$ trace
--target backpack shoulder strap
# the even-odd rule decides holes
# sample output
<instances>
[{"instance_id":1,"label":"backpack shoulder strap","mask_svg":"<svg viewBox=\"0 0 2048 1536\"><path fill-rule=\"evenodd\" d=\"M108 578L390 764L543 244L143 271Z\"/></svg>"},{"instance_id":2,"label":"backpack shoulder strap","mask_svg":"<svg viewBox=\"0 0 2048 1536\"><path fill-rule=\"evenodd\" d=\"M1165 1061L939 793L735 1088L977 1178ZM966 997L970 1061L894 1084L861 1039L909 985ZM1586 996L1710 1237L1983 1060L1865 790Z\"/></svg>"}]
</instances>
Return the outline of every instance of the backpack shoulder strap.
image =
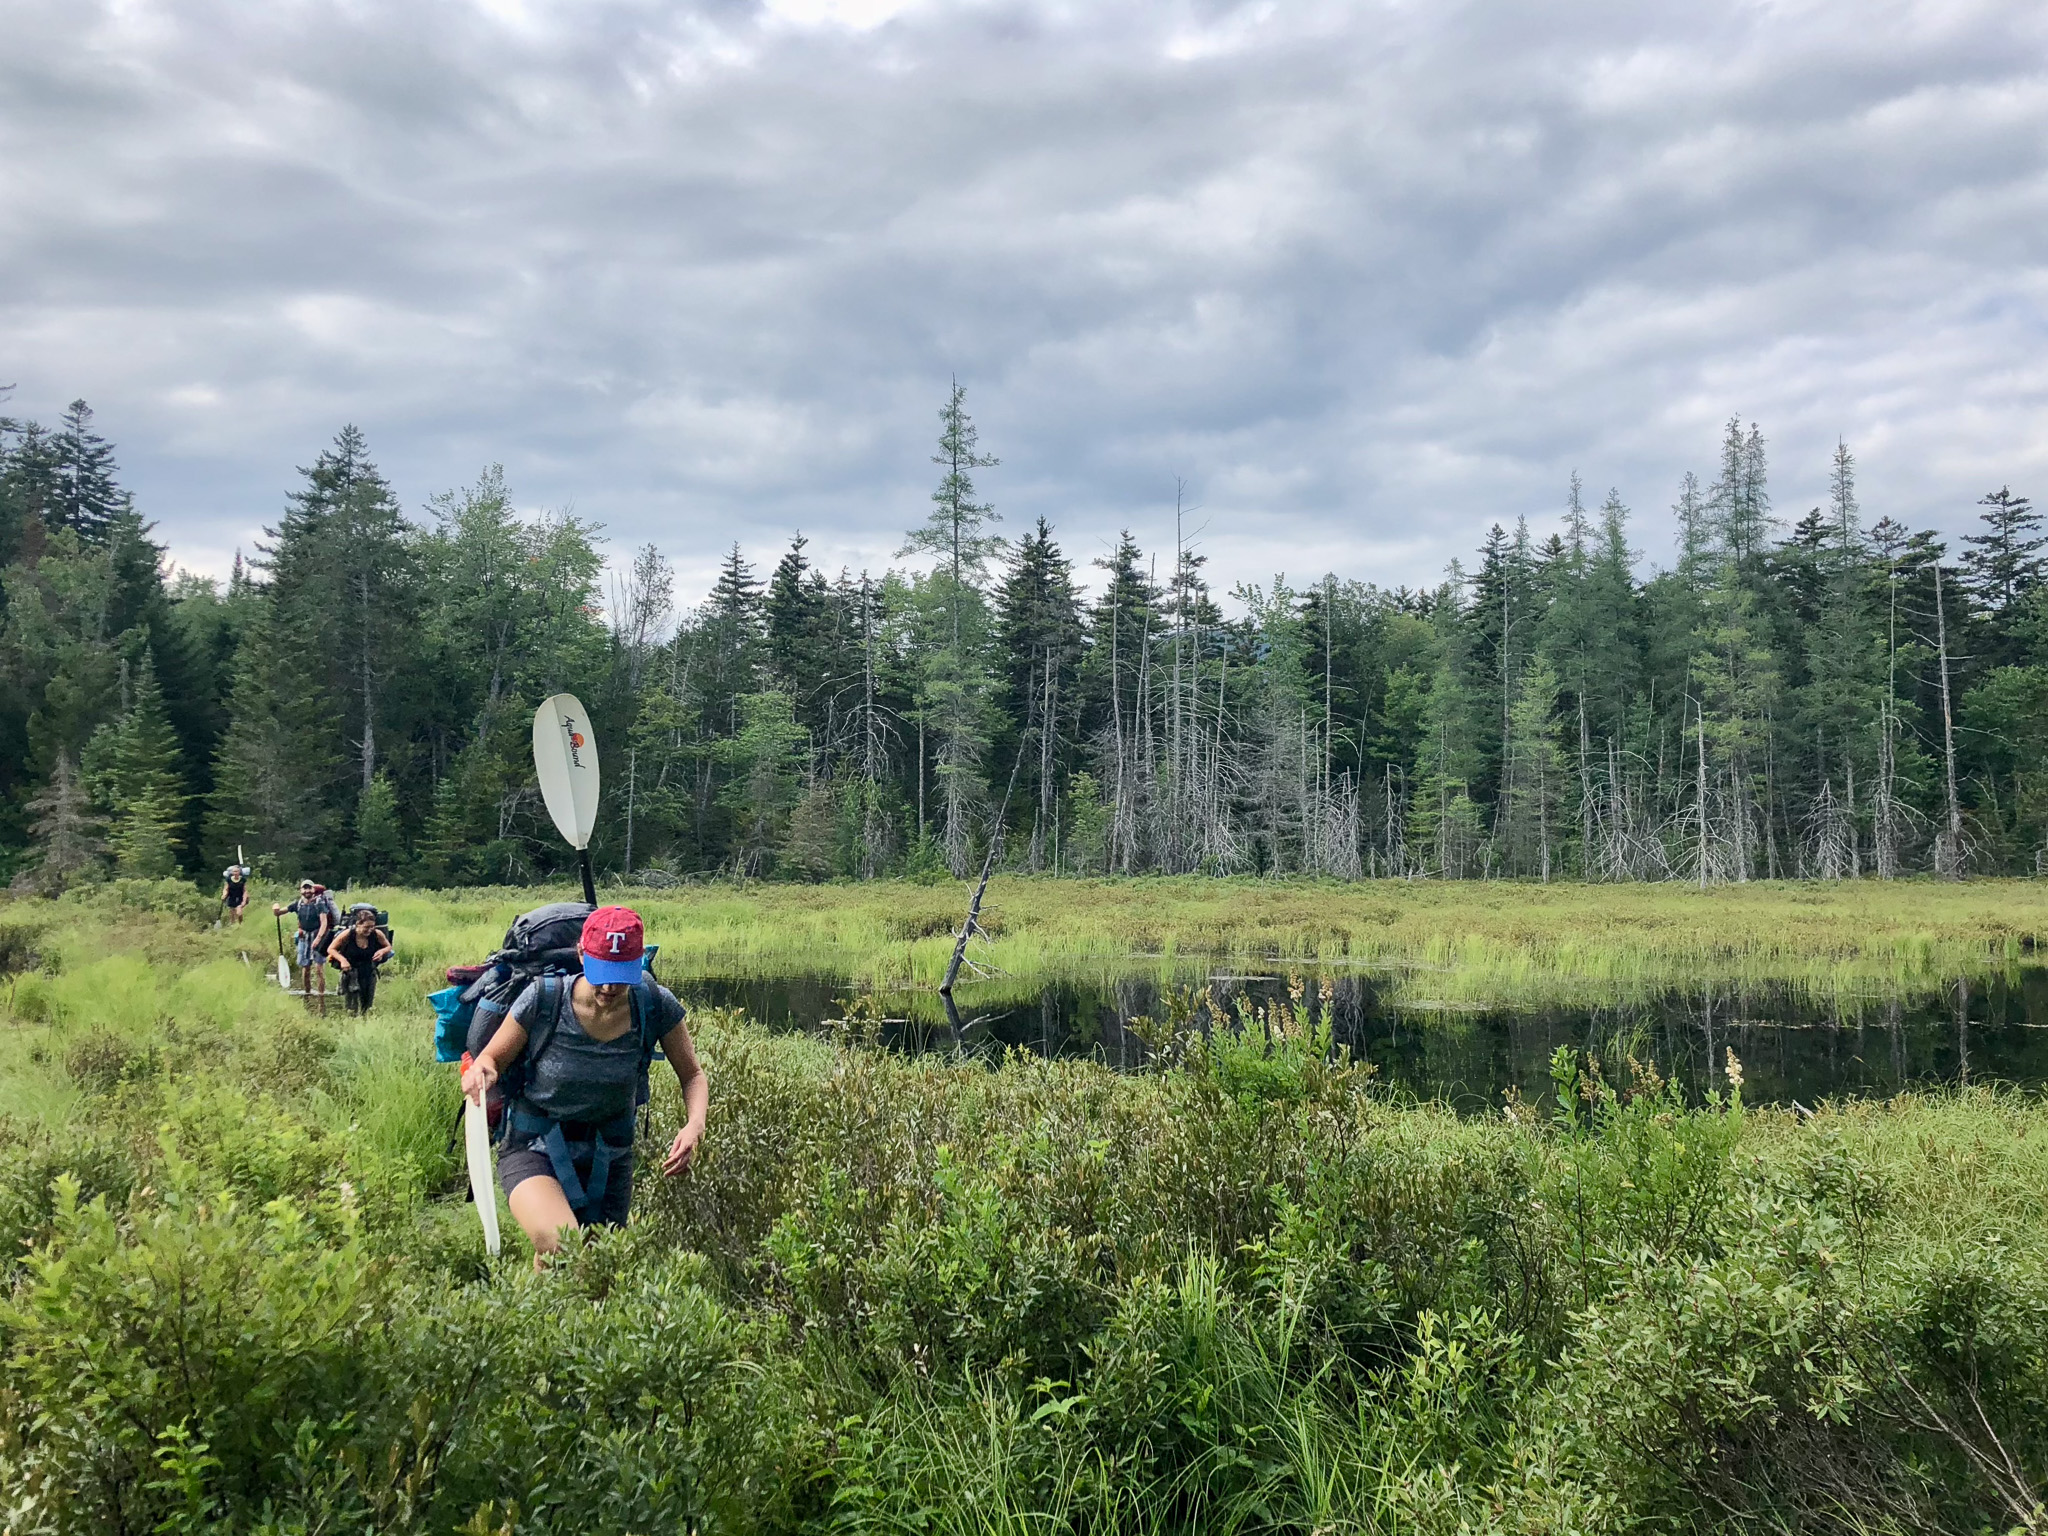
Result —
<instances>
[{"instance_id":1,"label":"backpack shoulder strap","mask_svg":"<svg viewBox=\"0 0 2048 1536\"><path fill-rule=\"evenodd\" d=\"M650 1064L659 1051L660 1039L666 1032L661 1026L661 1011L657 1005L658 1001L650 983L643 981L633 987L631 995L635 1026L639 1034L643 1067Z\"/></svg>"},{"instance_id":2,"label":"backpack shoulder strap","mask_svg":"<svg viewBox=\"0 0 2048 1536\"><path fill-rule=\"evenodd\" d=\"M532 984L541 990L523 1056L529 1062L536 1060L548 1047L559 1021L563 990L560 978L545 975Z\"/></svg>"}]
</instances>

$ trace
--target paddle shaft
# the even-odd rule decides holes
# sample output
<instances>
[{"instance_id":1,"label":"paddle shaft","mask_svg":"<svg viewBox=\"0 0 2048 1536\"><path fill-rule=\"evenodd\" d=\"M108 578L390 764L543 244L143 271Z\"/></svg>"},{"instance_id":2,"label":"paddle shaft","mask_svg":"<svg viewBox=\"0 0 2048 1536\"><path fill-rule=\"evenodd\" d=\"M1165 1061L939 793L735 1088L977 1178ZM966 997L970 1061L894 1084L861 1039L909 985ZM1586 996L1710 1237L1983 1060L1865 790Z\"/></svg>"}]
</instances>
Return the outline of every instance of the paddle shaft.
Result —
<instances>
[{"instance_id":1,"label":"paddle shaft","mask_svg":"<svg viewBox=\"0 0 2048 1536\"><path fill-rule=\"evenodd\" d=\"M589 851L586 847L578 850L579 858L579 866L585 902L593 907L597 906L593 869Z\"/></svg>"}]
</instances>

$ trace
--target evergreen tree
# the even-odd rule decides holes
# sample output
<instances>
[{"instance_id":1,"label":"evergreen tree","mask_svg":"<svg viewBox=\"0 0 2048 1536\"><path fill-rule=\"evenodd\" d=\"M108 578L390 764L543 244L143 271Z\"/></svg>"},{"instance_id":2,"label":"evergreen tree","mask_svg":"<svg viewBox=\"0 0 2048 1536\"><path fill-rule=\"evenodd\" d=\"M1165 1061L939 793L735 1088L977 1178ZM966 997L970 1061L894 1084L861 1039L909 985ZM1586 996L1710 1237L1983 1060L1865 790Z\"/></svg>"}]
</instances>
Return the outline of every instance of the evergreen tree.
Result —
<instances>
[{"instance_id":1,"label":"evergreen tree","mask_svg":"<svg viewBox=\"0 0 2048 1536\"><path fill-rule=\"evenodd\" d=\"M1707 505L1718 549L1753 581L1766 551L1766 545L1773 522L1767 484L1766 446L1755 423L1745 435L1738 417L1731 417L1726 427L1722 449L1720 475L1708 492Z\"/></svg>"},{"instance_id":2,"label":"evergreen tree","mask_svg":"<svg viewBox=\"0 0 2048 1536\"><path fill-rule=\"evenodd\" d=\"M826 734L835 687L840 681L832 666L832 602L822 575L811 569L803 553L807 541L798 533L770 576L763 605L765 666L771 687L793 700L798 719L821 735Z\"/></svg>"},{"instance_id":3,"label":"evergreen tree","mask_svg":"<svg viewBox=\"0 0 2048 1536\"><path fill-rule=\"evenodd\" d=\"M991 506L977 502L972 470L999 466L999 458L978 454L978 430L964 409L965 389L954 380L948 404L939 411L942 428L938 451L931 460L946 471L931 497L933 508L924 525L911 531L899 555L926 553L936 556L950 584L951 643L958 649L963 638L959 605L967 589L980 590L986 579L986 563L1004 547L1001 537L983 532L988 524L1001 520Z\"/></svg>"},{"instance_id":4,"label":"evergreen tree","mask_svg":"<svg viewBox=\"0 0 2048 1536\"><path fill-rule=\"evenodd\" d=\"M1422 707L1423 718L1404 842L1411 866L1449 879L1479 872L1480 845L1484 830L1478 806L1469 793L1473 775L1482 758L1479 743L1492 734L1477 724L1491 721L1490 700L1474 696L1468 681L1474 672L1468 647L1470 632L1457 595L1465 585L1464 574L1454 561L1449 580L1440 591L1433 612L1436 646L1434 670Z\"/></svg>"},{"instance_id":5,"label":"evergreen tree","mask_svg":"<svg viewBox=\"0 0 2048 1536\"><path fill-rule=\"evenodd\" d=\"M1494 523L1481 550L1481 562L1466 599L1467 654L1472 672L1465 685L1475 696L1490 698L1491 728L1479 740L1473 787L1479 794L1497 800L1511 710L1518 682L1536 646L1537 572L1526 520L1520 520L1512 537ZM1579 478L1573 474L1567 515L1573 536L1583 548L1586 528Z\"/></svg>"},{"instance_id":6,"label":"evergreen tree","mask_svg":"<svg viewBox=\"0 0 2048 1536\"><path fill-rule=\"evenodd\" d=\"M984 530L998 519L991 506L977 501L971 471L996 465L999 459L978 453L978 431L964 409L964 388L954 381L948 404L940 410L942 433L933 462L944 469L925 525L910 531L900 554L926 553L936 556L936 569L917 586L923 605L923 664L919 669L915 717L919 727L918 794L920 836L926 831L925 780L927 764L940 801L940 842L947 866L955 876L965 876L971 859L972 819L986 792L982 771L990 737L989 615L986 601L987 563L1004 547L1004 540Z\"/></svg>"},{"instance_id":7,"label":"evergreen tree","mask_svg":"<svg viewBox=\"0 0 2048 1536\"><path fill-rule=\"evenodd\" d=\"M333 699L346 702L359 792L373 781L378 761L378 732L390 705L383 691L419 631L414 596L415 575L406 525L390 488L369 457L366 438L349 424L303 473L305 486L289 495L286 512L262 549L271 577L272 600L282 632L277 638Z\"/></svg>"},{"instance_id":8,"label":"evergreen tree","mask_svg":"<svg viewBox=\"0 0 2048 1536\"><path fill-rule=\"evenodd\" d=\"M710 706L708 714L720 729L735 733L740 727L740 698L758 690L764 634L763 593L737 543L732 544L710 596L701 626L705 696Z\"/></svg>"},{"instance_id":9,"label":"evergreen tree","mask_svg":"<svg viewBox=\"0 0 2048 1536\"><path fill-rule=\"evenodd\" d=\"M915 582L917 658L913 718L918 728L920 833L927 832L924 773L927 766L937 811L937 836L946 869L957 878L965 878L973 858L973 822L985 796L984 767L990 742L989 612L981 593L973 587L957 588L943 571Z\"/></svg>"},{"instance_id":10,"label":"evergreen tree","mask_svg":"<svg viewBox=\"0 0 2048 1536\"><path fill-rule=\"evenodd\" d=\"M431 808L416 849L419 877L432 886L451 886L476 877L474 851L478 844L472 826L479 798L474 792L475 769L480 763L481 753L473 746L463 751L435 785Z\"/></svg>"},{"instance_id":11,"label":"evergreen tree","mask_svg":"<svg viewBox=\"0 0 2048 1536\"><path fill-rule=\"evenodd\" d=\"M788 876L807 881L822 881L841 871L841 823L837 783L821 774L814 774L790 811L784 841L778 859L778 867Z\"/></svg>"},{"instance_id":12,"label":"evergreen tree","mask_svg":"<svg viewBox=\"0 0 2048 1536\"><path fill-rule=\"evenodd\" d=\"M1143 554L1129 530L1122 530L1111 555L1093 562L1107 577L1088 615L1086 649L1079 680L1083 700L1079 728L1094 758L1094 774L1111 814L1108 856L1111 868L1126 872L1135 866L1152 783L1151 648L1162 629L1156 609L1160 594L1146 571Z\"/></svg>"},{"instance_id":13,"label":"evergreen tree","mask_svg":"<svg viewBox=\"0 0 2048 1536\"><path fill-rule=\"evenodd\" d=\"M1776 537L1761 430L1730 421L1710 488L1688 475L1679 493L1677 558L1639 581L1620 496L1591 509L1575 476L1556 534L1505 521L1487 535L1472 582L1389 592L1330 572L1307 588L1238 586L1246 616L1227 619L1211 598L1204 560L1179 523L1164 581L1127 532L1104 557L1100 593L1082 604L1071 566L1041 520L995 574L992 518L973 482L986 465L957 387L943 412L932 513L908 544L931 568L825 578L798 535L763 588L735 546L712 592L668 634L674 580L659 550L642 549L608 594L595 529L568 516L521 517L498 469L432 502L433 527L412 528L350 428L305 473L255 566L220 583L164 570L162 546L116 483L112 453L81 406L57 432L0 420L0 859L56 886L105 862L87 786L112 822L111 851L128 874L162 875L189 844L224 862L241 842L272 872L519 881L562 869L564 857L531 790L529 719L537 699L566 685L583 696L608 755L598 868L753 871L799 878L968 869L993 825L989 789L1017 763L1013 857L1042 870L1395 872L1611 879L2032 868L2048 838L2037 724L2048 689L2048 542L2024 497L1995 492L1957 570L1934 535L1887 520L1860 528L1852 456L1838 445L1829 498Z\"/></svg>"},{"instance_id":14,"label":"evergreen tree","mask_svg":"<svg viewBox=\"0 0 2048 1536\"><path fill-rule=\"evenodd\" d=\"M355 819L355 853L360 873L371 882L382 882L392 878L404 862L403 834L396 793L388 774L380 771L359 797Z\"/></svg>"},{"instance_id":15,"label":"evergreen tree","mask_svg":"<svg viewBox=\"0 0 2048 1536\"><path fill-rule=\"evenodd\" d=\"M1860 871L1858 805L1877 789L1884 749L1880 695L1884 687L1885 642L1873 601L1869 546L1858 519L1853 456L1839 441L1832 469L1830 501L1818 537L1810 538L1814 591L1811 624L1805 629L1807 682L1801 697L1801 720L1814 751L1807 789L1821 808L1808 818L1811 834L1825 849L1830 870L1852 875Z\"/></svg>"},{"instance_id":16,"label":"evergreen tree","mask_svg":"<svg viewBox=\"0 0 2048 1536\"><path fill-rule=\"evenodd\" d=\"M789 814L800 796L807 735L795 721L789 696L771 690L745 696L741 701L742 728L719 748L720 756L732 770L724 796L734 820L733 872L747 877L772 873L774 856L784 839Z\"/></svg>"},{"instance_id":17,"label":"evergreen tree","mask_svg":"<svg viewBox=\"0 0 2048 1536\"><path fill-rule=\"evenodd\" d=\"M1498 817L1501 867L1510 874L1534 875L1546 883L1561 872L1561 815L1568 794L1567 762L1558 740L1558 680L1547 659L1539 657L1525 668L1511 707L1502 776L1503 796Z\"/></svg>"},{"instance_id":18,"label":"evergreen tree","mask_svg":"<svg viewBox=\"0 0 2048 1536\"><path fill-rule=\"evenodd\" d=\"M2029 498L2013 495L2007 486L1980 498L1979 504L1990 509L1980 516L1988 531L1963 537L1968 547L1961 562L1982 602L1997 615L2010 611L2025 593L2041 581L2045 563L2041 551L2048 546L2048 537L2039 533L2043 519L2032 510Z\"/></svg>"},{"instance_id":19,"label":"evergreen tree","mask_svg":"<svg viewBox=\"0 0 2048 1536\"><path fill-rule=\"evenodd\" d=\"M59 751L48 785L29 801L31 843L24 865L12 883L13 890L53 897L80 882L95 877L104 866L105 845L100 835L104 823L92 810L90 798L68 751Z\"/></svg>"},{"instance_id":20,"label":"evergreen tree","mask_svg":"<svg viewBox=\"0 0 2048 1536\"><path fill-rule=\"evenodd\" d=\"M1252 856L1260 872L1276 874L1320 865L1316 857L1320 807L1316 800L1320 754L1311 742L1306 667L1307 642L1297 594L1277 574L1269 587L1242 583L1234 594L1245 607L1251 636L1249 674L1243 700L1242 801ZM1140 770L1150 765L1145 735L1134 729L1131 758ZM1116 867L1130 869L1129 854Z\"/></svg>"},{"instance_id":21,"label":"evergreen tree","mask_svg":"<svg viewBox=\"0 0 2048 1536\"><path fill-rule=\"evenodd\" d=\"M46 515L58 526L69 528L87 545L103 543L128 500L114 480L115 468L112 446L92 428L93 413L83 399L74 400L63 414L61 430L51 439L50 451L54 472L53 494Z\"/></svg>"},{"instance_id":22,"label":"evergreen tree","mask_svg":"<svg viewBox=\"0 0 2048 1536\"><path fill-rule=\"evenodd\" d=\"M57 494L57 462L51 436L35 422L0 418L0 569L40 550L42 536L52 518ZM4 608L5 594L0 590L0 608Z\"/></svg>"},{"instance_id":23,"label":"evergreen tree","mask_svg":"<svg viewBox=\"0 0 2048 1536\"><path fill-rule=\"evenodd\" d=\"M1993 664L2009 664L2019 659L2015 624L2020 620L2028 595L2041 585L2048 562L2041 553L2048 548L2048 536L2041 533L2042 517L2033 511L2029 498L2013 495L2007 486L1981 497L1983 533L1964 535L1961 562L1967 589L1985 609L1991 621L1993 654L1987 658Z\"/></svg>"},{"instance_id":24,"label":"evergreen tree","mask_svg":"<svg viewBox=\"0 0 2048 1536\"><path fill-rule=\"evenodd\" d=\"M1032 531L1018 542L998 595L995 645L1001 670L997 706L999 718L1012 726L998 742L998 759L1022 752L1017 790L1034 809L1025 857L1033 871L1048 867L1056 847L1059 782L1065 767L1061 723L1077 709L1076 680L1085 642L1072 566L1052 538L1049 524L1041 516Z\"/></svg>"},{"instance_id":25,"label":"evergreen tree","mask_svg":"<svg viewBox=\"0 0 2048 1536\"><path fill-rule=\"evenodd\" d=\"M304 668L293 665L293 656L279 654L269 598L263 597L237 654L227 712L230 721L217 749L206 825L209 863L231 858L237 845L244 848L257 868L274 877L291 878L311 855L323 856L333 843L333 809L340 776L342 740L333 727L334 711Z\"/></svg>"},{"instance_id":26,"label":"evergreen tree","mask_svg":"<svg viewBox=\"0 0 2048 1536\"><path fill-rule=\"evenodd\" d=\"M126 877L167 878L176 872L185 794L180 747L171 725L149 651L131 674L124 661L120 680L125 703L117 718L100 727L89 742L83 762L86 785L110 821L109 843L115 853L117 871Z\"/></svg>"}]
</instances>

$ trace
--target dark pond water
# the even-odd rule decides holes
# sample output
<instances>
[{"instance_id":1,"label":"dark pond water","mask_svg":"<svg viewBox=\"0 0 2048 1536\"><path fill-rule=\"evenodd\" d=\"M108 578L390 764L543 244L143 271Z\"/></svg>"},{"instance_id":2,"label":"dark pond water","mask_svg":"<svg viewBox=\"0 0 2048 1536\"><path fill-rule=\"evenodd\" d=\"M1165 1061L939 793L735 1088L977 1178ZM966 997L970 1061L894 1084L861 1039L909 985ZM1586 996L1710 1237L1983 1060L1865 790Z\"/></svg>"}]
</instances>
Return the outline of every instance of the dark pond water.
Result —
<instances>
[{"instance_id":1,"label":"dark pond water","mask_svg":"<svg viewBox=\"0 0 2048 1536\"><path fill-rule=\"evenodd\" d=\"M1307 976L1305 1003L1328 1010L1334 1039L1377 1067L1381 1080L1424 1099L1442 1098L1470 1111L1498 1105L1511 1084L1532 1101L1547 1095L1550 1054L1561 1044L1596 1051L1604 1062L1620 1063L1629 1051L1695 1088L1719 1087L1727 1047L1743 1064L1745 1097L1752 1103L1814 1102L1828 1097L1885 1096L1916 1085L1995 1080L2031 1086L2048 1084L2048 967L2030 967L2002 978L1959 982L1914 998L1870 1002L1842 1014L1786 987L1669 994L1654 1001L1614 1007L1458 1010L1401 1006L1383 980L1356 974ZM1129 1022L1162 1011L1158 981L1134 979L1055 983L1026 996L1010 984L997 999L985 988L960 988L959 1010L966 1027L957 1034L943 1020L933 993L879 993L870 999L883 1044L893 1049L996 1052L1012 1046L1047 1055L1095 1057L1121 1069L1142 1065L1146 1051ZM858 988L835 976L816 974L772 979L689 977L670 980L687 1002L741 1008L773 1029L835 1031ZM1246 1011L1285 998L1286 976L1219 972L1187 979Z\"/></svg>"}]
</instances>

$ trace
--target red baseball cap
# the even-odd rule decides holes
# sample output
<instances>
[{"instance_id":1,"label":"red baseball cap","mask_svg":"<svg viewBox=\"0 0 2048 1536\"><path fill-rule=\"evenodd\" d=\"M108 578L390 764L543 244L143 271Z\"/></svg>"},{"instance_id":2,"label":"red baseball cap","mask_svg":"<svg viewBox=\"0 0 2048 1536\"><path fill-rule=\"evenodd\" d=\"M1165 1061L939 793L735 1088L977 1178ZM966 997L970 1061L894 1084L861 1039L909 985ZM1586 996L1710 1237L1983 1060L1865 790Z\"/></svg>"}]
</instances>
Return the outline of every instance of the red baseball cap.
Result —
<instances>
[{"instance_id":1,"label":"red baseball cap","mask_svg":"<svg viewBox=\"0 0 2048 1536\"><path fill-rule=\"evenodd\" d=\"M593 985L630 984L641 981L644 971L644 936L642 920L631 908L608 906L598 908L586 920L581 933L580 950L585 978Z\"/></svg>"}]
</instances>

